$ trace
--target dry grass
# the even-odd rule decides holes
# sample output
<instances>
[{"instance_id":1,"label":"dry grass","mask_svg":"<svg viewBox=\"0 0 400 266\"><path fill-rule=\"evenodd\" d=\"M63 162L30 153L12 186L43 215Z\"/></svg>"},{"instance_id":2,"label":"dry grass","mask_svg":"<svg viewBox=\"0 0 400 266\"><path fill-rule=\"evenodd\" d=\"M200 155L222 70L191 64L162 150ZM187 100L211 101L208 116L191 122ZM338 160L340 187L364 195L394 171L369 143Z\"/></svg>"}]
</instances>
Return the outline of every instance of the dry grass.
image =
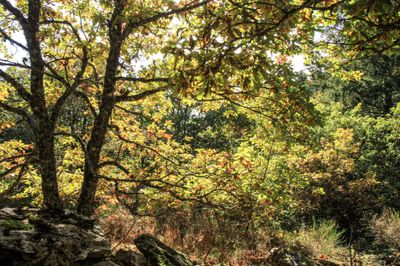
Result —
<instances>
[{"instance_id":1,"label":"dry grass","mask_svg":"<svg viewBox=\"0 0 400 266\"><path fill-rule=\"evenodd\" d=\"M252 232L250 234L243 229L244 225L241 223L218 217L212 212L207 211L195 214L182 211L176 211L168 213L164 216L155 218L148 218L144 217L136 218L132 217L128 212L121 208L108 215L100 219L100 225L108 239L110 239L114 248L118 249L122 248L136 250L135 246L132 244L134 239L141 234L145 233L149 233L154 235L166 244L187 254L193 259L203 265L221 265L244 266L257 264L262 266L268 259L268 252L271 247L269 234L264 231Z\"/></svg>"},{"instance_id":2,"label":"dry grass","mask_svg":"<svg viewBox=\"0 0 400 266\"><path fill-rule=\"evenodd\" d=\"M135 249L135 245L133 245L133 240L140 235L147 233L154 234L155 230L153 225L155 224L154 219L148 218L136 218L132 216L129 212L122 208L120 208L110 215L99 219L99 224L103 231L105 235L111 242L113 249L124 248Z\"/></svg>"},{"instance_id":3,"label":"dry grass","mask_svg":"<svg viewBox=\"0 0 400 266\"><path fill-rule=\"evenodd\" d=\"M374 217L371 224L371 228L375 235L376 241L380 244L382 244L394 249L400 250L400 213L393 211L394 210L385 209L381 215Z\"/></svg>"},{"instance_id":4,"label":"dry grass","mask_svg":"<svg viewBox=\"0 0 400 266\"><path fill-rule=\"evenodd\" d=\"M313 258L322 259L327 259L340 260L346 257L346 248L341 246L342 242L343 231L339 230L335 222L333 221L325 221L319 224L315 224L310 228L303 228L298 232L294 238L295 242L305 249Z\"/></svg>"}]
</instances>

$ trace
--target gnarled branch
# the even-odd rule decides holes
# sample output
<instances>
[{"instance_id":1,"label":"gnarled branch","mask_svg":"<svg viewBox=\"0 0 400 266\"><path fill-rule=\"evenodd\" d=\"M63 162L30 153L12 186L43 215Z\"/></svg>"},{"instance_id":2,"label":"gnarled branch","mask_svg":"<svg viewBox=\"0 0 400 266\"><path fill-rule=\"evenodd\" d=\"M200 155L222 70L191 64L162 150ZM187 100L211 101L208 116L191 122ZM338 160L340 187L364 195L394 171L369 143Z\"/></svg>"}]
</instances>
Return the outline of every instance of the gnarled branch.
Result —
<instances>
[{"instance_id":1,"label":"gnarled branch","mask_svg":"<svg viewBox=\"0 0 400 266\"><path fill-rule=\"evenodd\" d=\"M119 95L114 97L114 98L116 102L131 101L137 101L145 98L151 95L155 94L159 92L165 91L169 88L166 86L165 86L158 88L149 90L133 95L125 94L127 95Z\"/></svg>"},{"instance_id":2,"label":"gnarled branch","mask_svg":"<svg viewBox=\"0 0 400 266\"><path fill-rule=\"evenodd\" d=\"M32 100L32 95L29 93L27 91L23 86L22 84L21 84L10 75L1 69L0 70L0 77L1 77L8 83L14 87L19 95L25 100L28 102L31 102Z\"/></svg>"}]
</instances>

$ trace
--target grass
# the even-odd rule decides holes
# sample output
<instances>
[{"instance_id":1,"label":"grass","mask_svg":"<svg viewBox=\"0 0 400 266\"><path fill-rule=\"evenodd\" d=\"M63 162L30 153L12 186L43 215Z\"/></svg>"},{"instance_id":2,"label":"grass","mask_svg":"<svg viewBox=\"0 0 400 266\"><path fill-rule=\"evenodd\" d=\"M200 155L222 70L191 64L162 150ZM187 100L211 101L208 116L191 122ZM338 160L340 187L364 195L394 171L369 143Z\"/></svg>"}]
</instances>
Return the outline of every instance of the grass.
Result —
<instances>
[{"instance_id":1,"label":"grass","mask_svg":"<svg viewBox=\"0 0 400 266\"><path fill-rule=\"evenodd\" d=\"M386 208L380 216L375 216L372 220L371 225L371 229L375 236L377 243L388 247L395 250L400 250L400 213Z\"/></svg>"},{"instance_id":2,"label":"grass","mask_svg":"<svg viewBox=\"0 0 400 266\"><path fill-rule=\"evenodd\" d=\"M314 222L313 226L309 228L302 228L296 235L294 239L296 243L302 247L308 253L315 259L320 259L339 260L343 259L346 255L346 248L342 246L343 231L339 229L335 222L328 220L329 221L324 221L319 224Z\"/></svg>"}]
</instances>

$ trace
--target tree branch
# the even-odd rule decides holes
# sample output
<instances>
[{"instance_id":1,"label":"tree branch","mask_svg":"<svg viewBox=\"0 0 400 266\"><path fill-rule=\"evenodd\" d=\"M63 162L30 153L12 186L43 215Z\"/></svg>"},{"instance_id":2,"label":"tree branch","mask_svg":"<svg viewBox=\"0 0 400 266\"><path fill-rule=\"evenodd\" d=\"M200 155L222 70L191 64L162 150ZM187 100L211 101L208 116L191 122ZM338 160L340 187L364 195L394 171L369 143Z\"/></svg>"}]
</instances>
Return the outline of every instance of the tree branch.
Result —
<instances>
[{"instance_id":1,"label":"tree branch","mask_svg":"<svg viewBox=\"0 0 400 266\"><path fill-rule=\"evenodd\" d=\"M85 73L88 63L88 52L86 46L83 46L83 56L80 70L79 71L76 75L74 79L74 81L72 85L67 87L64 92L57 100L55 104L51 115L51 120L54 127L56 122L59 115L62 107L70 95L76 90L80 83L83 75Z\"/></svg>"},{"instance_id":2,"label":"tree branch","mask_svg":"<svg viewBox=\"0 0 400 266\"><path fill-rule=\"evenodd\" d=\"M163 18L167 18L172 15L181 13L192 10L199 7L206 5L209 3L213 2L213 0L206 0L196 4L190 5L185 6L181 8L173 9L169 11L165 12L161 12L156 15L136 21L131 21L126 28L123 33L123 36L128 36L132 31L134 29L152 22L158 21L158 20Z\"/></svg>"},{"instance_id":3,"label":"tree branch","mask_svg":"<svg viewBox=\"0 0 400 266\"><path fill-rule=\"evenodd\" d=\"M143 144L141 144L135 141L130 140L124 137L118 132L114 132L119 139L125 142L132 144L134 144L144 149L146 149L150 150L165 160L177 166L179 166L179 163L175 162L171 159L163 155L155 149L151 147L147 146ZM118 127L114 127L118 130L119 132L119 129Z\"/></svg>"},{"instance_id":4,"label":"tree branch","mask_svg":"<svg viewBox=\"0 0 400 266\"><path fill-rule=\"evenodd\" d=\"M13 166L1 173L0 174L0 178L2 178L9 174L13 172L24 165L24 163L22 164L18 164L14 166Z\"/></svg>"},{"instance_id":5,"label":"tree branch","mask_svg":"<svg viewBox=\"0 0 400 266\"><path fill-rule=\"evenodd\" d=\"M27 21L22 12L17 8L12 5L9 1L5 0L0 0L0 4L8 11L16 17L17 19L21 24L24 28L27 24Z\"/></svg>"},{"instance_id":6,"label":"tree branch","mask_svg":"<svg viewBox=\"0 0 400 266\"><path fill-rule=\"evenodd\" d=\"M111 165L114 166L122 171L127 175L130 175L130 173L128 169L120 164L116 161L106 161L104 162L103 162L98 165L98 169L102 168L103 167Z\"/></svg>"},{"instance_id":7,"label":"tree branch","mask_svg":"<svg viewBox=\"0 0 400 266\"><path fill-rule=\"evenodd\" d=\"M60 131L55 133L54 132L54 136L64 136L71 137L77 141L80 145L82 150L86 155L87 152L86 145L82 138L75 134L67 132Z\"/></svg>"},{"instance_id":8,"label":"tree branch","mask_svg":"<svg viewBox=\"0 0 400 266\"><path fill-rule=\"evenodd\" d=\"M20 167L20 170L18 174L17 178L13 183L13 184L9 186L6 190L1 193L0 194L0 198L1 198L8 195L14 191L17 186L20 182L22 178L26 172L27 167L29 162L28 159L24 162L25 163L16 166L17 168L13 170L15 170Z\"/></svg>"},{"instance_id":9,"label":"tree branch","mask_svg":"<svg viewBox=\"0 0 400 266\"><path fill-rule=\"evenodd\" d=\"M4 80L15 88L17 92L25 101L30 102L32 101L32 95L29 93L28 93L26 89L10 75L1 69L0 70L0 78L1 76Z\"/></svg>"},{"instance_id":10,"label":"tree branch","mask_svg":"<svg viewBox=\"0 0 400 266\"><path fill-rule=\"evenodd\" d=\"M51 67L49 63L43 62L48 69L49 69L51 73L40 71L41 74L48 76L57 80L63 84L63 85L67 86L69 85L67 81L61 76ZM0 60L4 62L0 62L0 66L10 66L17 67L25 69L33 70L37 70L39 69L35 69L29 65L22 64L6 60L2 59L0 59Z\"/></svg>"},{"instance_id":11,"label":"tree branch","mask_svg":"<svg viewBox=\"0 0 400 266\"><path fill-rule=\"evenodd\" d=\"M170 80L170 78L161 78L163 77L157 78L152 78L146 79L148 78L129 77L118 77L115 79L124 81L141 82L145 83L158 82L169 82Z\"/></svg>"},{"instance_id":12,"label":"tree branch","mask_svg":"<svg viewBox=\"0 0 400 266\"><path fill-rule=\"evenodd\" d=\"M54 136L65 136L74 138L80 145L85 157L85 162L88 166L90 171L93 175L97 175L95 170L90 160L88 153L87 145L85 143L82 138L75 134L61 131L59 132L54 133Z\"/></svg>"},{"instance_id":13,"label":"tree branch","mask_svg":"<svg viewBox=\"0 0 400 266\"><path fill-rule=\"evenodd\" d=\"M145 98L149 96L157 93L162 91L166 91L168 87L166 86L164 86L162 87L146 91L133 95L123 95L115 96L114 98L116 102L129 101L137 101Z\"/></svg>"},{"instance_id":14,"label":"tree branch","mask_svg":"<svg viewBox=\"0 0 400 266\"><path fill-rule=\"evenodd\" d=\"M0 108L4 109L5 110L16 114L19 115L24 118L29 122L30 118L30 115L23 109L11 106L0 101Z\"/></svg>"},{"instance_id":15,"label":"tree branch","mask_svg":"<svg viewBox=\"0 0 400 266\"><path fill-rule=\"evenodd\" d=\"M4 39L9 41L10 43L19 47L25 50L28 50L28 48L24 45L10 37L1 27L0 30L0 34L2 35Z\"/></svg>"},{"instance_id":16,"label":"tree branch","mask_svg":"<svg viewBox=\"0 0 400 266\"><path fill-rule=\"evenodd\" d=\"M163 178L165 178L171 175L172 174L168 174L160 178L150 179L128 179L112 178L107 176L101 175L99 175L99 177L107 181L118 182L122 182L139 183L143 183L147 186L152 187L154 187L154 185L151 185L150 182L156 182L163 183L163 184L175 187L179 187L182 188L187 189L185 186L173 183L163 180Z\"/></svg>"},{"instance_id":17,"label":"tree branch","mask_svg":"<svg viewBox=\"0 0 400 266\"><path fill-rule=\"evenodd\" d=\"M41 23L46 24L60 24L67 25L72 31L74 35L75 35L79 42L81 42L81 39L78 32L75 28L71 23L71 22L64 20L65 21L55 20L46 20Z\"/></svg>"},{"instance_id":18,"label":"tree branch","mask_svg":"<svg viewBox=\"0 0 400 266\"><path fill-rule=\"evenodd\" d=\"M148 117L143 114L139 112L132 111L118 105L114 106L118 109L119 109L125 112L130 115L134 115L140 118L141 118L142 121L149 121L150 119L150 117Z\"/></svg>"},{"instance_id":19,"label":"tree branch","mask_svg":"<svg viewBox=\"0 0 400 266\"><path fill-rule=\"evenodd\" d=\"M85 102L89 108L94 118L95 116L96 118L97 114L96 110L90 101L89 97L83 92L77 90L76 89L73 93L77 96L82 98Z\"/></svg>"},{"instance_id":20,"label":"tree branch","mask_svg":"<svg viewBox=\"0 0 400 266\"><path fill-rule=\"evenodd\" d=\"M13 160L25 157L31 155L31 153L27 153L29 154L21 154L8 157L4 158L1 159L0 162L1 163L8 161L13 161Z\"/></svg>"}]
</instances>

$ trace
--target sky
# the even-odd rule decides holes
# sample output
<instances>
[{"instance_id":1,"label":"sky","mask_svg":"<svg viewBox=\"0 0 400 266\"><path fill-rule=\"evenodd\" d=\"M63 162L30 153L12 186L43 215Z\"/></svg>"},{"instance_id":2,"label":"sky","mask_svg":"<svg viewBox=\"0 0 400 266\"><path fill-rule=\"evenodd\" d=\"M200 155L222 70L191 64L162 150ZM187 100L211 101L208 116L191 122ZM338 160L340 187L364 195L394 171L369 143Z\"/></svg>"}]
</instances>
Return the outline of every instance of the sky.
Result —
<instances>
[{"instance_id":1,"label":"sky","mask_svg":"<svg viewBox=\"0 0 400 266\"><path fill-rule=\"evenodd\" d=\"M7 46L9 50L13 55L13 61L19 63L23 63L22 60L24 57L28 57L27 53L23 50L12 45L8 42L6 42ZM291 62L293 69L297 72L306 71L306 68L304 64L304 56L300 54L301 55L295 55L291 57L289 57L289 62ZM151 64L153 60L162 59L163 56L160 54L156 54L156 55L149 60L150 59L144 58L142 59L144 60L137 60L138 65L133 68L138 69L139 69L146 66ZM15 40L23 44L25 44L26 43L23 35L21 31L13 35L13 37ZM177 24L179 20L175 18L174 18L171 23L173 24Z\"/></svg>"},{"instance_id":2,"label":"sky","mask_svg":"<svg viewBox=\"0 0 400 266\"><path fill-rule=\"evenodd\" d=\"M8 42L6 42L7 44L8 49L13 55L13 61L18 63L22 63L22 58L27 57L27 53L20 48L18 48L12 45ZM299 72L306 70L306 68L304 64L304 56L300 54L301 55L295 55L291 57L289 57L289 61L290 61L294 70L294 71ZM25 44L25 41L23 36L22 33L21 34L17 34L13 36L14 39L21 43ZM138 66L138 70L139 69L144 66L151 64L151 60L145 59L139 62L140 66ZM154 59L158 59L162 58L162 55L156 55L155 54Z\"/></svg>"},{"instance_id":3,"label":"sky","mask_svg":"<svg viewBox=\"0 0 400 266\"><path fill-rule=\"evenodd\" d=\"M290 60L294 70L297 72L300 72L306 70L306 67L304 63L305 62L304 57L303 55L296 55L292 57L291 56Z\"/></svg>"}]
</instances>

